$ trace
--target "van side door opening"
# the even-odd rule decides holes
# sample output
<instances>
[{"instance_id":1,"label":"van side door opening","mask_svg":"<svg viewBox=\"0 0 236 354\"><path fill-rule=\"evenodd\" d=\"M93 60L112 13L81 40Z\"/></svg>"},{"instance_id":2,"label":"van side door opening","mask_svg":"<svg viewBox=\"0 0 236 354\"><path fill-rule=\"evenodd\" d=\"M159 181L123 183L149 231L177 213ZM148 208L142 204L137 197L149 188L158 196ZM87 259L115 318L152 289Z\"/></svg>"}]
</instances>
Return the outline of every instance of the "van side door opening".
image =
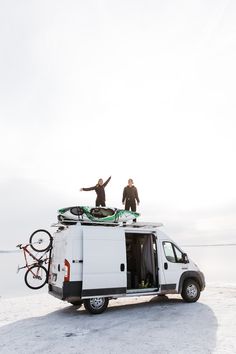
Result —
<instances>
[{"instance_id":1,"label":"van side door opening","mask_svg":"<svg viewBox=\"0 0 236 354\"><path fill-rule=\"evenodd\" d=\"M159 286L158 276L157 257L156 237L151 233L147 234L138 233L125 233L126 243L126 248L127 270L127 292L144 292L156 290Z\"/></svg>"}]
</instances>

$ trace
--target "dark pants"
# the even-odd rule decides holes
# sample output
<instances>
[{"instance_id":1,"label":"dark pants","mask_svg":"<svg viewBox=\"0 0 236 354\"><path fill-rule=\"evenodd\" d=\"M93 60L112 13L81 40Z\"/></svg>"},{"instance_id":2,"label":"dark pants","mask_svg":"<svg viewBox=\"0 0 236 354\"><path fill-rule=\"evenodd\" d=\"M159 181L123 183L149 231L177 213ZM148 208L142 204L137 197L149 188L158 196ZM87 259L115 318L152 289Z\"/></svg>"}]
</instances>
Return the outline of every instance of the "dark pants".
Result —
<instances>
[{"instance_id":1,"label":"dark pants","mask_svg":"<svg viewBox=\"0 0 236 354\"><path fill-rule=\"evenodd\" d=\"M136 204L135 200L126 200L125 205L125 210L130 210L131 208L131 211L136 212ZM134 222L136 222L136 219L133 219Z\"/></svg>"},{"instance_id":2,"label":"dark pants","mask_svg":"<svg viewBox=\"0 0 236 354\"><path fill-rule=\"evenodd\" d=\"M125 205L125 210L130 210L131 208L131 211L136 212L136 205L135 200L126 200Z\"/></svg>"},{"instance_id":3,"label":"dark pants","mask_svg":"<svg viewBox=\"0 0 236 354\"><path fill-rule=\"evenodd\" d=\"M103 207L107 206L105 204L105 200L102 200L96 199L96 207L102 206Z\"/></svg>"}]
</instances>

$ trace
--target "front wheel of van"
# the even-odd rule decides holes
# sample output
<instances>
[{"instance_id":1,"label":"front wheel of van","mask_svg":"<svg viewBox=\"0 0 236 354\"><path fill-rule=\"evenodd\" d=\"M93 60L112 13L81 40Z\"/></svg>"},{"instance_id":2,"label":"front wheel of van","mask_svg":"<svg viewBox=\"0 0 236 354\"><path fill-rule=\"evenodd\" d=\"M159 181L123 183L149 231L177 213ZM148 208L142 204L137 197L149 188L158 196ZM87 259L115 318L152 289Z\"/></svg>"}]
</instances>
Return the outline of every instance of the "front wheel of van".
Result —
<instances>
[{"instance_id":1,"label":"front wheel of van","mask_svg":"<svg viewBox=\"0 0 236 354\"><path fill-rule=\"evenodd\" d=\"M84 301L84 306L86 310L93 314L99 314L105 311L108 305L110 299L102 297L96 297L98 298L94 298L86 299Z\"/></svg>"},{"instance_id":2,"label":"front wheel of van","mask_svg":"<svg viewBox=\"0 0 236 354\"><path fill-rule=\"evenodd\" d=\"M195 302L199 299L200 295L200 288L199 284L195 281L191 279L184 281L182 292L181 295L183 299L187 302Z\"/></svg>"}]
</instances>

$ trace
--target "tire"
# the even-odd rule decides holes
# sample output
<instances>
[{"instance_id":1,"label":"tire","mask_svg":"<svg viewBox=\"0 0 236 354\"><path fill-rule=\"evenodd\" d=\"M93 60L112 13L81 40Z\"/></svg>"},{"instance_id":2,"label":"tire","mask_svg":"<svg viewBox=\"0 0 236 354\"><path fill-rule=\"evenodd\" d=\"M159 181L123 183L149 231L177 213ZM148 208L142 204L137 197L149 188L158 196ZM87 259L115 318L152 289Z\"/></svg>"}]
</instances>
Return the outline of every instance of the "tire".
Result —
<instances>
[{"instance_id":1,"label":"tire","mask_svg":"<svg viewBox=\"0 0 236 354\"><path fill-rule=\"evenodd\" d=\"M48 231L41 229L37 230L30 236L29 242L32 249L37 252L43 252L50 249L52 244L52 238L51 234Z\"/></svg>"},{"instance_id":2,"label":"tire","mask_svg":"<svg viewBox=\"0 0 236 354\"><path fill-rule=\"evenodd\" d=\"M37 290L38 289L42 288L47 282L47 277L48 273L45 267L44 267L40 265L33 265L33 266L29 268L25 274L25 278L24 279L27 286L31 289Z\"/></svg>"},{"instance_id":3,"label":"tire","mask_svg":"<svg viewBox=\"0 0 236 354\"><path fill-rule=\"evenodd\" d=\"M102 297L96 297L98 298L94 298L86 299L84 301L84 306L87 311L93 314L100 314L106 310L110 299Z\"/></svg>"},{"instance_id":4,"label":"tire","mask_svg":"<svg viewBox=\"0 0 236 354\"><path fill-rule=\"evenodd\" d=\"M181 295L183 299L187 302L192 303L190 302L195 302L199 299L200 295L200 287L198 283L194 280L192 279L190 279L185 281L183 287Z\"/></svg>"}]
</instances>

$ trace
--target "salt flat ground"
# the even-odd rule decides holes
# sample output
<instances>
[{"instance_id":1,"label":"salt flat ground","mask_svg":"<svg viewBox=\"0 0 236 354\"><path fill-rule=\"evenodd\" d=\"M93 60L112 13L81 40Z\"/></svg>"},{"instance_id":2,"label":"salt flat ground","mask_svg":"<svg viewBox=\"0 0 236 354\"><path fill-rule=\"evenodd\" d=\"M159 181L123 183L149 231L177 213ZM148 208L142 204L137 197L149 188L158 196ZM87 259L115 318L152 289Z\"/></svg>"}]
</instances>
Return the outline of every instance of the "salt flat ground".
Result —
<instances>
[{"instance_id":1,"label":"salt flat ground","mask_svg":"<svg viewBox=\"0 0 236 354\"><path fill-rule=\"evenodd\" d=\"M214 286L206 289L202 294L198 302L193 304L184 303L178 295L165 297L143 297L128 299L121 299L110 301L109 307L106 312L100 315L90 315L85 311L83 305L80 309L54 298L47 294L40 294L22 297L0 299L0 353L6 354L15 353L19 354L36 353L133 353L221 353L236 353L236 287L220 287Z\"/></svg>"}]
</instances>

